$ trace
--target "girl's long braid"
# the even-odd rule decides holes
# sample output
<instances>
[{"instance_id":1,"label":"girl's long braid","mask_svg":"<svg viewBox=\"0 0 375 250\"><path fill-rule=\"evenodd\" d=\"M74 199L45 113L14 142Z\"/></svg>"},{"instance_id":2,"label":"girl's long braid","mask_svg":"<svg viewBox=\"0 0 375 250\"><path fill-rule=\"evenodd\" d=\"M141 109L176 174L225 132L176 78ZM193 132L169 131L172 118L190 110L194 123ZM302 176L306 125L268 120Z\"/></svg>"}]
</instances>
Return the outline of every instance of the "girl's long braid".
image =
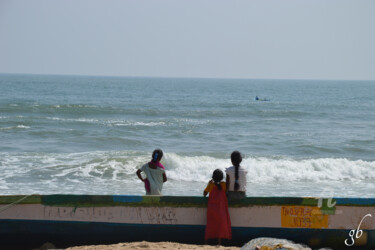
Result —
<instances>
[{"instance_id":1,"label":"girl's long braid","mask_svg":"<svg viewBox=\"0 0 375 250\"><path fill-rule=\"evenodd\" d=\"M220 191L222 188L220 184L220 182L215 182L215 184L218 188Z\"/></svg>"},{"instance_id":2,"label":"girl's long braid","mask_svg":"<svg viewBox=\"0 0 375 250\"><path fill-rule=\"evenodd\" d=\"M240 187L239 182L238 184L239 174L239 165L238 165L236 166L235 167L235 177L234 190L235 190L237 191Z\"/></svg>"},{"instance_id":3,"label":"girl's long braid","mask_svg":"<svg viewBox=\"0 0 375 250\"><path fill-rule=\"evenodd\" d=\"M240 188L239 181L239 170L240 164L242 161L242 156L240 152L238 151L233 151L231 155L231 160L235 168L235 177L234 190L236 191Z\"/></svg>"}]
</instances>

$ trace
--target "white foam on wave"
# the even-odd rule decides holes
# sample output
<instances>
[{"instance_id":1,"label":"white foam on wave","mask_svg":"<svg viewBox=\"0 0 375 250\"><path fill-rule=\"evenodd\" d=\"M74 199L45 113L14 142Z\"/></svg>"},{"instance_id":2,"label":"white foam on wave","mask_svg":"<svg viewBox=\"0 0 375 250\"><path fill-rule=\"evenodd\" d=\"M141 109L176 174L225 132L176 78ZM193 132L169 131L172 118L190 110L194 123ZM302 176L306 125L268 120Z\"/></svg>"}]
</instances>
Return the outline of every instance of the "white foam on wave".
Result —
<instances>
[{"instance_id":1,"label":"white foam on wave","mask_svg":"<svg viewBox=\"0 0 375 250\"><path fill-rule=\"evenodd\" d=\"M12 127L2 127L4 128L0 128L0 130L10 130L14 128Z\"/></svg>"},{"instance_id":2,"label":"white foam on wave","mask_svg":"<svg viewBox=\"0 0 375 250\"><path fill-rule=\"evenodd\" d=\"M80 104L67 104L61 105L57 104L55 105L51 105L52 108L60 109L63 108L96 108L99 107L94 105ZM41 106L38 104L36 104L36 106Z\"/></svg>"},{"instance_id":3,"label":"white foam on wave","mask_svg":"<svg viewBox=\"0 0 375 250\"><path fill-rule=\"evenodd\" d=\"M263 158L245 158L240 165L248 170L248 178L249 182L269 182L300 181L311 181L315 182L331 180L340 181L375 180L375 162L371 162L359 160L354 161L346 159L325 158L300 160L290 159L283 159ZM186 181L191 180L196 180L203 181L203 178L211 175L214 169L218 168L224 170L231 165L230 159L221 159L205 156L186 157L175 154L166 154L165 160L167 166L170 171L169 175L174 179Z\"/></svg>"},{"instance_id":4,"label":"white foam on wave","mask_svg":"<svg viewBox=\"0 0 375 250\"><path fill-rule=\"evenodd\" d=\"M22 125L17 125L16 128L26 129L30 128L30 126Z\"/></svg>"},{"instance_id":5,"label":"white foam on wave","mask_svg":"<svg viewBox=\"0 0 375 250\"><path fill-rule=\"evenodd\" d=\"M342 181L375 180L375 162L369 161L327 158L298 160L285 158L277 159L261 157L250 158L243 159L241 166L248 170L248 179L250 182L305 181L312 181L316 182L329 180ZM54 175L59 177L74 173L77 177L99 176L116 180L118 175L131 175L141 166L149 161L152 153L127 151L123 152L118 152L88 152L69 154L35 154L29 153L9 155L2 157L2 164L9 167L13 165L13 170L30 164L37 166L40 171L44 169L60 169ZM224 171L227 167L231 166L230 159L204 155L198 156L190 156L173 153L165 153L162 162L166 168L169 176L172 180L206 182L211 176L213 171L218 168Z\"/></svg>"},{"instance_id":6,"label":"white foam on wave","mask_svg":"<svg viewBox=\"0 0 375 250\"><path fill-rule=\"evenodd\" d=\"M101 122L97 119L93 119L81 118L72 119L74 118L68 118L52 117L48 117L45 119L57 121L71 122L75 122L90 123L96 123Z\"/></svg>"},{"instance_id":7,"label":"white foam on wave","mask_svg":"<svg viewBox=\"0 0 375 250\"><path fill-rule=\"evenodd\" d=\"M230 162L226 159L220 159L208 156L183 156L173 153L166 153L164 158L162 161L168 173L168 178L178 181L208 182L211 178L212 174L215 169L221 169L224 173L225 168L229 167Z\"/></svg>"},{"instance_id":8,"label":"white foam on wave","mask_svg":"<svg viewBox=\"0 0 375 250\"><path fill-rule=\"evenodd\" d=\"M165 122L133 122L121 121L123 122L112 121L112 122L108 122L112 124L113 123L114 126L145 126L150 127L157 126L161 126L165 125Z\"/></svg>"},{"instance_id":9,"label":"white foam on wave","mask_svg":"<svg viewBox=\"0 0 375 250\"><path fill-rule=\"evenodd\" d=\"M149 127L158 126L162 126L166 124L164 121L156 122L153 121L149 122L130 121L126 120L107 120L103 119L103 120L98 119L80 118L71 118L51 117L46 117L46 119L55 121L70 122L89 123L105 125L114 126L130 126L128 127L137 126L142 126Z\"/></svg>"},{"instance_id":10,"label":"white foam on wave","mask_svg":"<svg viewBox=\"0 0 375 250\"><path fill-rule=\"evenodd\" d=\"M104 125L108 126L125 127L146 127L169 126L178 126L187 125L196 126L206 124L210 121L207 120L181 119L163 120L157 121L152 120L148 121L140 121L124 119L100 119L82 118L84 117L78 118L74 118L52 117L45 117L45 119L55 121L69 122L88 123Z\"/></svg>"},{"instance_id":11,"label":"white foam on wave","mask_svg":"<svg viewBox=\"0 0 375 250\"><path fill-rule=\"evenodd\" d=\"M52 193L123 194L143 194L143 185L138 179L135 173L139 167L151 160L151 152L117 151L115 152L49 153L0 153L0 165L3 169L0 173L0 189L9 194L30 192L43 194ZM249 190L258 190L253 195L312 195L321 194L324 190L315 189L320 182L326 184L331 181L330 188L341 192L345 196L357 196L375 188L371 184L375 178L375 162L356 160L327 158L302 160L283 158L246 157L240 165L248 170L248 182ZM213 171L218 168L224 171L231 165L229 156L213 155L189 155L173 153L165 153L162 162L166 169L168 180L166 187L167 194L200 194L206 184L211 178ZM358 190L353 189L358 183L362 183ZM296 186L303 188L301 191L295 190ZM311 187L315 188L314 192L309 191ZM275 193L276 185L279 192ZM348 181L354 185L347 185ZM335 187L338 182L340 188Z\"/></svg>"},{"instance_id":12,"label":"white foam on wave","mask_svg":"<svg viewBox=\"0 0 375 250\"><path fill-rule=\"evenodd\" d=\"M351 160L341 158L337 159L333 158L307 159L303 160L285 159L255 158L248 158L250 159L245 159L243 165L249 168L249 174L254 181L311 181L315 182L331 180L336 181L355 181L360 180L375 179L375 174L372 170L375 166L375 162L368 162L360 160L353 161Z\"/></svg>"},{"instance_id":13,"label":"white foam on wave","mask_svg":"<svg viewBox=\"0 0 375 250\"><path fill-rule=\"evenodd\" d=\"M0 128L0 130L6 130L21 129L29 129L30 127L31 126L21 125L16 125L18 126L6 127Z\"/></svg>"}]
</instances>

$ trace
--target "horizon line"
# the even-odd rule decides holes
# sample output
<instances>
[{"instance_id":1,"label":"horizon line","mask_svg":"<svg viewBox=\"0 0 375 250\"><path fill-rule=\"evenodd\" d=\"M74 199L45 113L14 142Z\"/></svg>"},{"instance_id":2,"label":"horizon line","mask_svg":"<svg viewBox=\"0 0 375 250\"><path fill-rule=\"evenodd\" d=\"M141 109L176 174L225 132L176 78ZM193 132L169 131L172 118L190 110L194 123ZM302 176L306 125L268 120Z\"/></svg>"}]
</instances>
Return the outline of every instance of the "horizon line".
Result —
<instances>
[{"instance_id":1,"label":"horizon line","mask_svg":"<svg viewBox=\"0 0 375 250\"><path fill-rule=\"evenodd\" d=\"M375 81L375 79L330 79L308 78L257 78L235 77L209 77L187 76L141 76L133 75L135 76L127 75L98 75L92 74L94 75L82 74L73 74L51 73L14 73L0 72L0 75L28 75L51 76L65 76L88 77L104 77L102 78L109 77L107 78L113 77L122 78L120 77L127 78L154 78L177 79L205 79L210 80L208 79L219 80L280 80L284 81L284 80L307 81Z\"/></svg>"}]
</instances>

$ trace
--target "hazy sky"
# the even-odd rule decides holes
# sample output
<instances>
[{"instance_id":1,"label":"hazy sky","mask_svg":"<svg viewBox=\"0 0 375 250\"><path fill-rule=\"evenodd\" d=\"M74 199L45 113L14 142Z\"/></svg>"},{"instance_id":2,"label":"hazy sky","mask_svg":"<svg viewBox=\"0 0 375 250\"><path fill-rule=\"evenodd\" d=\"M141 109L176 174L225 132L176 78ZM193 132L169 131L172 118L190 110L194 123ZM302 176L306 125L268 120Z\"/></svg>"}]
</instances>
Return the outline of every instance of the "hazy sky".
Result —
<instances>
[{"instance_id":1,"label":"hazy sky","mask_svg":"<svg viewBox=\"0 0 375 250\"><path fill-rule=\"evenodd\" d=\"M60 0L0 0L0 72L8 73L143 76L236 78L328 79L344 79L375 80L375 0L264 0L254 1L230 0L226 1L218 0L136 0L132 1Z\"/></svg>"}]
</instances>

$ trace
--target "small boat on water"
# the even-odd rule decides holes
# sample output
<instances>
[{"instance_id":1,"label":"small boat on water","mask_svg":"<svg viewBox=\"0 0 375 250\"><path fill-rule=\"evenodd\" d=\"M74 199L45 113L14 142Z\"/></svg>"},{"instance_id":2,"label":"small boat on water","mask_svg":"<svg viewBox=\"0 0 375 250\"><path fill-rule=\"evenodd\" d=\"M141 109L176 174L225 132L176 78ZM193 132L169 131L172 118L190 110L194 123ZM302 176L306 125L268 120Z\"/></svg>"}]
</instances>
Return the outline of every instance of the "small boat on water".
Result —
<instances>
[{"instance_id":1,"label":"small boat on water","mask_svg":"<svg viewBox=\"0 0 375 250\"><path fill-rule=\"evenodd\" d=\"M138 196L116 195L28 195L26 196L0 196L0 238L2 246L9 249L38 247L47 242L51 242L57 247L92 244L105 244L136 241L171 241L185 243L203 244L206 219L207 198L203 197L177 196ZM282 238L306 244L313 248L324 247L330 247L334 249L346 249L351 245L375 249L375 198L335 198L329 199L286 197L248 197L241 200L228 200L233 239L224 242L224 244L241 246L252 239L262 237Z\"/></svg>"},{"instance_id":2,"label":"small boat on water","mask_svg":"<svg viewBox=\"0 0 375 250\"><path fill-rule=\"evenodd\" d=\"M270 99L268 98L259 98L257 95L255 98L256 101L270 101Z\"/></svg>"}]
</instances>

